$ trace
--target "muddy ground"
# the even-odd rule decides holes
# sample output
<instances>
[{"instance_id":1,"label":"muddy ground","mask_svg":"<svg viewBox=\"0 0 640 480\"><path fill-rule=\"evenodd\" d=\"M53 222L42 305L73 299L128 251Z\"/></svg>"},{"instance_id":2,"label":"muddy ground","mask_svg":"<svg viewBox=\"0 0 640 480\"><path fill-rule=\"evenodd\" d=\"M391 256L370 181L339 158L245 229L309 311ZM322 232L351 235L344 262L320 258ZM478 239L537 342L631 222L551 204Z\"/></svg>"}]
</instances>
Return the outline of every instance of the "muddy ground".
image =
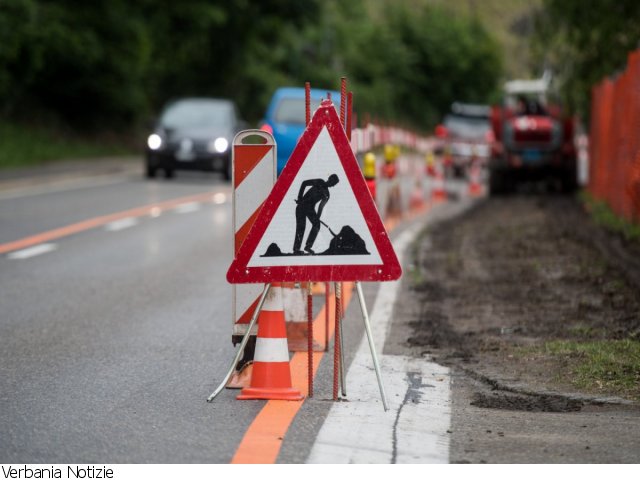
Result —
<instances>
[{"instance_id":1,"label":"muddy ground","mask_svg":"<svg viewBox=\"0 0 640 480\"><path fill-rule=\"evenodd\" d=\"M528 354L521 347L541 345L550 340L640 339L640 283L636 284L640 258L635 245L621 245L620 239L603 231L593 223L576 199L564 196L520 195L509 197L487 199L461 217L435 225L426 231L414 248L411 287L420 304L409 325L413 329L406 343L439 362L470 370L478 375L551 392L578 392L599 397L620 396L631 399L640 399L640 377L638 388L625 391L608 390L603 384L581 389L572 383L571 359L553 360L539 352ZM496 400L478 398L479 403Z\"/></svg>"},{"instance_id":2,"label":"muddy ground","mask_svg":"<svg viewBox=\"0 0 640 480\"><path fill-rule=\"evenodd\" d=\"M640 371L635 387L622 389L603 384L576 386L574 370L580 357L553 357L533 348L554 340L640 339L640 249L637 244L625 244L620 238L595 225L576 198L558 195L521 194L483 200L460 216L430 225L414 245L404 282L405 288L399 303L399 338L412 353L451 367L454 387L453 462L638 462L639 440L631 428L627 437L611 425L630 426L640 422ZM537 442L520 430L525 423L538 430ZM599 434L585 434L589 427Z\"/></svg>"}]
</instances>

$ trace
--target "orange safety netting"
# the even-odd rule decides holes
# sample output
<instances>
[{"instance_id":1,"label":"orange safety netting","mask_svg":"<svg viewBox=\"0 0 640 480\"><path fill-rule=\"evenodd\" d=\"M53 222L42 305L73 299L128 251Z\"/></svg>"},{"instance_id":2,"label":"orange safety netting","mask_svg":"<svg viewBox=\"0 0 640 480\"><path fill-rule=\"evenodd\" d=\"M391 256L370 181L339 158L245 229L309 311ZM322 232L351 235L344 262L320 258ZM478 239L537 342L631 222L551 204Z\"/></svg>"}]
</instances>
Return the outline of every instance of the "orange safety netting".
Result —
<instances>
[{"instance_id":1,"label":"orange safety netting","mask_svg":"<svg viewBox=\"0 0 640 480\"><path fill-rule=\"evenodd\" d=\"M589 191L597 198L606 202L615 213L631 221L640 221L640 49L629 54L626 70L615 79L605 79L592 89L590 137L590 154Z\"/></svg>"}]
</instances>

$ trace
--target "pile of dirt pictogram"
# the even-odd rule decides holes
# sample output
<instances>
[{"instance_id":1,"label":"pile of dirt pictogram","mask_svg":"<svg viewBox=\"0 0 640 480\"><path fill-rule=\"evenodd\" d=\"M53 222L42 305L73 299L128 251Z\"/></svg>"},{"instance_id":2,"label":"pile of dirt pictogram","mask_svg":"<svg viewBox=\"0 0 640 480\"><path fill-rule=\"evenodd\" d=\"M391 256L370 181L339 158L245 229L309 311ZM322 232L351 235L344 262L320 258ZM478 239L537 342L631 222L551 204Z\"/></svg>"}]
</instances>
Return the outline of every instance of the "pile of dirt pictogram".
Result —
<instances>
[{"instance_id":1,"label":"pile of dirt pictogram","mask_svg":"<svg viewBox=\"0 0 640 480\"><path fill-rule=\"evenodd\" d=\"M367 250L365 242L350 226L343 226L338 234L332 234L333 238L330 242L329 246L325 251L318 253L309 252L303 255L370 255L370 252ZM261 257L300 256L300 253L288 253L282 252L281 248L275 243L271 243L265 252Z\"/></svg>"},{"instance_id":2,"label":"pile of dirt pictogram","mask_svg":"<svg viewBox=\"0 0 640 480\"><path fill-rule=\"evenodd\" d=\"M367 251L365 242L353 229L353 228L347 225L348 226L343 226L341 230L331 241L328 249L321 253L323 255L368 255L371 253Z\"/></svg>"}]
</instances>

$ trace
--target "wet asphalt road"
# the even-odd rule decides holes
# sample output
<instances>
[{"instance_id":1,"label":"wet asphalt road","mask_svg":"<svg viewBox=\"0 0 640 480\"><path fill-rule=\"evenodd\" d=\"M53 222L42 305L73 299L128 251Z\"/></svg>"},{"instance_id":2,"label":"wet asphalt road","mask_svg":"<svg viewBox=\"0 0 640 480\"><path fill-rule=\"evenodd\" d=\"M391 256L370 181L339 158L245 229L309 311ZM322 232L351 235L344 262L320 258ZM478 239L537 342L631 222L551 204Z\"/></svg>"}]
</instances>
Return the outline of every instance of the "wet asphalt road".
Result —
<instances>
[{"instance_id":1,"label":"wet asphalt road","mask_svg":"<svg viewBox=\"0 0 640 480\"><path fill-rule=\"evenodd\" d=\"M231 288L224 277L231 257L231 204L229 184L214 175L181 173L175 181L145 181L139 172L83 183L0 195L0 245L86 219L164 201L207 192L217 199L169 209L156 216L147 215L114 229L99 227L52 241L55 249L26 259L0 254L0 463L229 463L248 427L263 406L264 401L236 402L235 391L226 390L210 405L205 400L224 375L234 352L230 340ZM633 442L622 442L627 448L619 448L618 434L631 419L623 412L588 412L564 415L493 411L470 406L478 387L458 372L453 375L452 462L535 463L634 462ZM306 400L283 440L277 463L304 463L331 407L331 355L325 355L316 379L316 397ZM352 301L345 322L347 365L362 335L362 325ZM402 332L396 321L386 345L395 344L404 353ZM377 287L365 284L367 303L372 306ZM535 428L522 430L524 424Z\"/></svg>"},{"instance_id":2,"label":"wet asphalt road","mask_svg":"<svg viewBox=\"0 0 640 480\"><path fill-rule=\"evenodd\" d=\"M231 186L215 175L182 172L174 181L146 181L136 168L128 173L49 185L5 190L0 180L0 245L95 217L205 192L212 199L171 208L158 215L146 215L51 240L52 249L31 257L17 258L11 252L0 257L0 463L229 463L250 423L264 405L264 401L236 402L236 391L224 390L212 405L204 401L223 377L234 353L230 340L231 288L224 277L231 258ZM277 463L304 463L331 407L332 355L325 355L316 378L316 396L306 399L284 439ZM351 301L344 324L346 361L349 366L363 332L356 303ZM377 284L363 284L368 305L373 305ZM348 378L346 383L362 381Z\"/></svg>"},{"instance_id":3,"label":"wet asphalt road","mask_svg":"<svg viewBox=\"0 0 640 480\"><path fill-rule=\"evenodd\" d=\"M0 243L5 243L93 217L202 192L225 193L224 203L205 202L169 210L156 217L146 216L121 229L97 228L55 240L55 250L28 258L0 257L0 463L163 463L229 463L245 430L264 402L236 402L232 393L224 393L211 405L205 399L221 379L234 353L230 340L231 288L224 277L231 256L231 211L230 186L214 175L184 174L174 181L145 181L140 175L118 178L101 186L64 188L47 193L15 195L0 201Z\"/></svg>"}]
</instances>

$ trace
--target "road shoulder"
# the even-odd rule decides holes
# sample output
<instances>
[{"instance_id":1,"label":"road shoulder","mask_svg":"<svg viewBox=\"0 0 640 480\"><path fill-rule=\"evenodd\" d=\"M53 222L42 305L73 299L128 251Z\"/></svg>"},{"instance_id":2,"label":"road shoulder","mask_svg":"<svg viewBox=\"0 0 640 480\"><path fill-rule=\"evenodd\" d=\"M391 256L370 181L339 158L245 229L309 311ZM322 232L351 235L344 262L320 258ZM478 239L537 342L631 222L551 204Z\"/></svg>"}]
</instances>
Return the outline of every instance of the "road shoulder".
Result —
<instances>
[{"instance_id":1,"label":"road shoulder","mask_svg":"<svg viewBox=\"0 0 640 480\"><path fill-rule=\"evenodd\" d=\"M412 290L397 302L403 310L396 317L396 350L407 349L417 357L434 360L452 369L453 412L451 462L526 463L555 463L638 462L638 441L631 432L619 441L617 432L622 428L627 432L638 431L640 414L636 403L607 388L580 389L574 382L573 362L581 357L567 357L559 360L538 353L535 349L549 341L571 341L614 340L632 334L639 320L633 292L615 274L615 268L600 258L578 235L577 214L568 198L525 196L486 202L452 222L433 225L415 244L413 261Z\"/></svg>"},{"instance_id":2,"label":"road shoulder","mask_svg":"<svg viewBox=\"0 0 640 480\"><path fill-rule=\"evenodd\" d=\"M380 358L383 379L390 409L385 413L373 368L367 337L362 338L347 374L348 393L347 399L333 404L330 409L306 461L310 463L448 463L451 405L449 369L424 359L406 355L406 349L388 349L389 340L397 337L393 331L398 313L398 296L405 289L406 283L404 279L398 282L381 283L373 305L370 309L373 335ZM437 218L454 216L471 205L470 201L439 205L423 217L402 227L394 236L394 247L405 269L405 277L412 267L406 263L406 252L425 225ZM352 318L359 324L360 318Z\"/></svg>"}]
</instances>

